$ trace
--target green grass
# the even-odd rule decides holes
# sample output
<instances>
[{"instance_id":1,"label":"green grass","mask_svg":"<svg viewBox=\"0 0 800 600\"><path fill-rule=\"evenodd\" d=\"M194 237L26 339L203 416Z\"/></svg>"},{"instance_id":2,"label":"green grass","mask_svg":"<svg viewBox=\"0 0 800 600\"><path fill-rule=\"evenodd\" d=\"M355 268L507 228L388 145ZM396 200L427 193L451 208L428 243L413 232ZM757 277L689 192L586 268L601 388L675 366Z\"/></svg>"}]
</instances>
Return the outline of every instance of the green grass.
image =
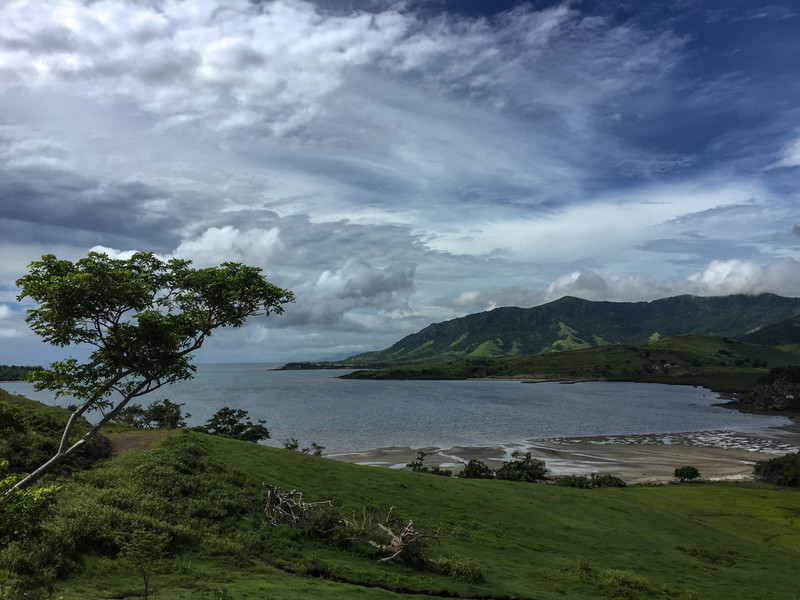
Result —
<instances>
[{"instance_id":1,"label":"green grass","mask_svg":"<svg viewBox=\"0 0 800 600\"><path fill-rule=\"evenodd\" d=\"M448 593L472 597L567 598L789 598L800 592L796 571L800 568L800 493L761 485L695 483L679 485L586 490L537 484L435 477L425 474L359 466L192 432L162 442L162 450L130 451L70 480L63 493L62 503L77 507L58 516L62 528L68 513L85 527L102 527L103 519L159 519L186 543L160 564L152 580L153 598L421 598ZM394 564L379 564L375 558L347 551L285 529L260 524L241 516L204 517L212 491L226 507L261 492L262 482L303 491L305 501L332 500L337 510L346 516L359 515L364 506L395 510L416 521L420 530L456 533L429 548L430 555L470 559L479 566L486 580L478 584ZM69 578L56 580L53 597L69 600L131 596L141 587L138 574L124 561L92 553L87 546ZM168 502L150 495L169 479L148 480L147 488L132 487L144 469L163 475L171 457L180 455L182 444L199 456L198 467L207 470L182 493ZM96 515L94 522L77 509ZM172 493L176 486L166 485L164 493ZM156 461L153 453L168 450Z\"/></svg>"},{"instance_id":2,"label":"green grass","mask_svg":"<svg viewBox=\"0 0 800 600\"><path fill-rule=\"evenodd\" d=\"M167 556L156 567L151 582L154 599L358 598L371 599L451 597L488 598L659 598L670 599L791 598L800 594L800 491L748 483L695 482L677 485L582 489L540 484L434 477L428 474L360 466L200 433L135 431L151 439L151 446L123 452L65 480L56 504L35 523L36 535L0 550L0 598L9 567L29 583L25 598L133 598L142 593L141 576L118 554L123 537L142 529L170 534ZM393 563L381 564L369 551L338 548L321 537L265 523L262 514L266 483L302 491L304 501L332 501L337 516L359 517L367 506L381 516L390 510L416 522L419 531L447 535L427 548L427 556L481 575L477 580ZM16 397L33 422L50 427L65 416L61 411ZM42 576L49 568L59 572L56 580Z\"/></svg>"}]
</instances>

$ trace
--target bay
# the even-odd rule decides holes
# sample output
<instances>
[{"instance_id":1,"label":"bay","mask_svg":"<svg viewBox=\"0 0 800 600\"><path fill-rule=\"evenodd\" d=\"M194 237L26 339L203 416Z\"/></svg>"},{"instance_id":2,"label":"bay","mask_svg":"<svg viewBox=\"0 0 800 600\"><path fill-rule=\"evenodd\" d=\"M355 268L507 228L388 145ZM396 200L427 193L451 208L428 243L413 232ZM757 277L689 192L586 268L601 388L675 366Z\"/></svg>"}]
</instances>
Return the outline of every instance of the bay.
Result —
<instances>
[{"instance_id":1,"label":"bay","mask_svg":"<svg viewBox=\"0 0 800 600\"><path fill-rule=\"evenodd\" d=\"M357 451L388 446L432 447L513 445L549 438L661 434L690 432L738 432L750 437L772 437L777 429L792 422L782 417L743 414L714 405L720 402L716 394L700 387L608 382L589 382L566 385L555 382L527 384L516 381L379 381L338 379L345 371L275 371L272 364L201 364L194 379L169 386L141 399L145 405L160 398L184 404L183 410L190 413L189 425L201 425L223 406L247 410L252 420L265 419L273 437L267 443L279 447L287 438L296 438L303 447L315 442L325 447L326 454ZM28 382L0 383L1 388L50 404L69 405L69 398L54 400L51 392L35 392Z\"/></svg>"}]
</instances>

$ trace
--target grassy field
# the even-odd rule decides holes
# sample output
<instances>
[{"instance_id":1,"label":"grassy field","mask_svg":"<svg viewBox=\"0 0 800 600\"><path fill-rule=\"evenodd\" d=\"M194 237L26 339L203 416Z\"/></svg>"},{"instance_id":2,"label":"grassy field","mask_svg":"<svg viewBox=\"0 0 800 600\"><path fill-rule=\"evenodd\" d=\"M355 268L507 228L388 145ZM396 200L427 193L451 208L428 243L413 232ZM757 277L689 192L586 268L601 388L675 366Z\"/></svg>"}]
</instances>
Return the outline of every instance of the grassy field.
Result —
<instances>
[{"instance_id":1,"label":"grassy field","mask_svg":"<svg viewBox=\"0 0 800 600\"><path fill-rule=\"evenodd\" d=\"M141 595L142 579L128 561L116 555L115 536L144 526L169 533L173 540L152 574L152 599L359 598L369 599L449 597L482 598L791 598L800 595L800 492L760 485L704 482L677 485L585 490L541 484L443 478L427 474L350 465L308 455L186 431L157 441L159 445L145 450L129 450L67 481L44 525L44 537L64 546L68 565L42 596L70 600L90 598L132 598ZM470 582L460 572L445 574L430 568L378 563L375 556L336 547L319 537L262 522L264 483L302 491L306 501L332 500L336 513L357 518L367 506L383 514L392 506L407 519L414 518L420 531L454 533L427 548L428 557L446 560L482 577L482 582Z\"/></svg>"}]
</instances>

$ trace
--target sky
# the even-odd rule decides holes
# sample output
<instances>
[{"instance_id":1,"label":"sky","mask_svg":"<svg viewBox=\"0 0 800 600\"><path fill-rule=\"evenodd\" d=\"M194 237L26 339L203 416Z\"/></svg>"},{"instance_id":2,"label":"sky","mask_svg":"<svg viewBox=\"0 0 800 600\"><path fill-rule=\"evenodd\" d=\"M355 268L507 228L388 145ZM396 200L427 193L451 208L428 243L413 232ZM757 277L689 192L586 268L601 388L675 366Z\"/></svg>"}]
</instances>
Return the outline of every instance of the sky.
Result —
<instances>
[{"instance_id":1,"label":"sky","mask_svg":"<svg viewBox=\"0 0 800 600\"><path fill-rule=\"evenodd\" d=\"M789 0L662 1L364 0L5 0L0 3L0 364L43 364L81 351L46 346L28 329L15 282L44 253L75 261L94 249L119 258L138 250L191 260L199 267L234 261L261 267L270 281L296 294L284 315L254 318L243 328L217 332L197 354L198 362L271 362L330 359L383 348L429 324L501 306L535 306L568 295L594 300L643 301L682 294L713 295L767 292L800 297L800 7Z\"/></svg>"}]
</instances>

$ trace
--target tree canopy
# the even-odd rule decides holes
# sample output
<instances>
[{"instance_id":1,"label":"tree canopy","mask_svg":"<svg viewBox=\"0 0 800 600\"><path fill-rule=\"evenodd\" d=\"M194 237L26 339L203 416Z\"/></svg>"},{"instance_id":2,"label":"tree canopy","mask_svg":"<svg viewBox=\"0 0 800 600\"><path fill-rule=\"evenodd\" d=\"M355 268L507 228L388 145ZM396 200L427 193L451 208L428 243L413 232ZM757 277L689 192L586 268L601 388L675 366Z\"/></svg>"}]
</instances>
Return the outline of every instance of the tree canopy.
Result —
<instances>
[{"instance_id":1,"label":"tree canopy","mask_svg":"<svg viewBox=\"0 0 800 600\"><path fill-rule=\"evenodd\" d=\"M180 259L162 260L151 253L137 252L127 259L114 259L102 253L90 252L87 257L74 262L47 255L29 265L29 273L15 282L21 289L18 299L32 298L39 306L28 310L27 323L42 339L55 346L87 345L94 348L86 362L71 358L52 363L49 368L36 368L26 376L38 390L53 390L57 396L70 395L82 402L72 414L64 430L58 451L52 458L16 485L26 488L88 441L131 400L174 382L191 378L195 370L192 355L218 327L241 327L249 316L283 313L283 304L293 301L293 294L268 282L259 268L228 262L216 267L194 269L189 261ZM70 435L77 419L90 409L100 409L105 416L75 443L70 443Z\"/></svg>"}]
</instances>

